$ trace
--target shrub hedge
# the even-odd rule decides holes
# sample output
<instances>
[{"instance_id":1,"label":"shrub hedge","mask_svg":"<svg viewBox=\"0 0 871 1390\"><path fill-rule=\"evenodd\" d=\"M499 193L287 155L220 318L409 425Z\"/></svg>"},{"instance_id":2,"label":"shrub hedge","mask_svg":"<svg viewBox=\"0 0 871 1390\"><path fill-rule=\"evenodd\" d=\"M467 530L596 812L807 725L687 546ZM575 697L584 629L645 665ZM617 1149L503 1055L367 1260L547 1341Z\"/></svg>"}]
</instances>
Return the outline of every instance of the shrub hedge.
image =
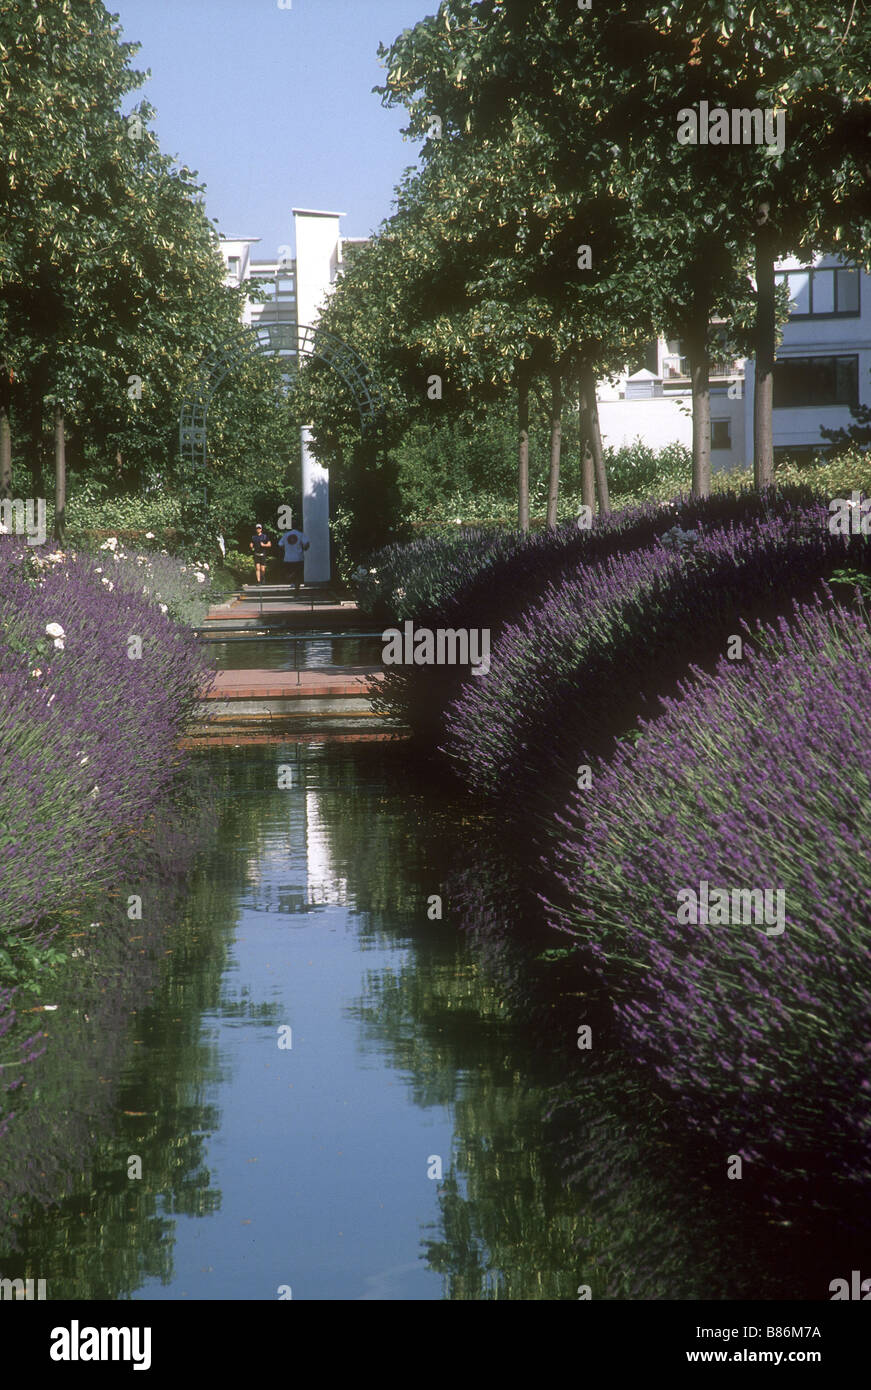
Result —
<instances>
[{"instance_id":1,"label":"shrub hedge","mask_svg":"<svg viewBox=\"0 0 871 1390\"><path fill-rule=\"evenodd\" d=\"M569 935L615 994L614 981L629 977L615 1008L630 1051L671 1091L690 1123L750 1160L773 1156L795 1171L824 1157L838 1177L867 1182L871 1169L867 1139L871 1123L871 955L871 861L871 776L863 752L871 715L871 635L867 610L838 608L821 596L770 626L748 629L743 661L722 660L713 673L694 672L659 719L643 723L637 746L622 745L609 764L597 763L590 789L574 791L560 820L563 833L550 870L564 892L550 901L551 921ZM703 883L729 888L782 890L785 894L784 931L753 924L678 925L678 893Z\"/></svg>"}]
</instances>

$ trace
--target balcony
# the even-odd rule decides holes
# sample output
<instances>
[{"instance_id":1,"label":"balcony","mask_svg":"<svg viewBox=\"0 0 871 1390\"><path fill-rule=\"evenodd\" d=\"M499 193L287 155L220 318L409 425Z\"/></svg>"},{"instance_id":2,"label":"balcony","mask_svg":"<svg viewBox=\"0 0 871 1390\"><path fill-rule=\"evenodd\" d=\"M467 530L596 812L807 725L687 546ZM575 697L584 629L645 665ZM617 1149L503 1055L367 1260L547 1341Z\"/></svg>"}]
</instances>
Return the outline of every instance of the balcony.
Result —
<instances>
[{"instance_id":1,"label":"balcony","mask_svg":"<svg viewBox=\"0 0 871 1390\"><path fill-rule=\"evenodd\" d=\"M673 354L663 357L662 362L664 383L688 383L690 379L689 358ZM709 376L711 381L724 380L743 379L744 375L743 359L711 359Z\"/></svg>"}]
</instances>

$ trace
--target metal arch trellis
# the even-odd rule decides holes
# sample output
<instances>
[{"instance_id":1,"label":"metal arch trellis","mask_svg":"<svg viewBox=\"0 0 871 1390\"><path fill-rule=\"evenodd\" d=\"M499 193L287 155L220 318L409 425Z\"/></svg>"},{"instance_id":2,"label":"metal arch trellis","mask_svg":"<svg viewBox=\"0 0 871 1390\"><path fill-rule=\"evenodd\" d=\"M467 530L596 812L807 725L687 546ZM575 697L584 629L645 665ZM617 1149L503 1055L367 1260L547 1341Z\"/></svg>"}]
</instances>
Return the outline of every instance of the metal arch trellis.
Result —
<instances>
[{"instance_id":1,"label":"metal arch trellis","mask_svg":"<svg viewBox=\"0 0 871 1390\"><path fill-rule=\"evenodd\" d=\"M361 428L364 432L374 426L384 410L383 398L365 363L356 351L342 340L317 327L286 320L247 326L240 326L198 364L189 392L181 407L179 425L179 444L181 456L194 466L205 466L207 455L207 419L212 397L230 371L253 355L266 354L286 357L297 371L300 356L316 357L335 370L352 393L360 416Z\"/></svg>"}]
</instances>

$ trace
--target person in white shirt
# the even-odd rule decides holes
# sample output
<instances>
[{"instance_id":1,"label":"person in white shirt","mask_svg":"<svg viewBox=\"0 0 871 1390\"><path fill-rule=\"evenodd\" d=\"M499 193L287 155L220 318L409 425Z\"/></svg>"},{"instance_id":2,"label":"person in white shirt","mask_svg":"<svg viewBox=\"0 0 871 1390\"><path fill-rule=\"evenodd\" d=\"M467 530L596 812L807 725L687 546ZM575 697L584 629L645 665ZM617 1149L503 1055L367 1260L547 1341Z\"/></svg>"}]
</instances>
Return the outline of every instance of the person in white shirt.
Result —
<instances>
[{"instance_id":1,"label":"person in white shirt","mask_svg":"<svg viewBox=\"0 0 871 1390\"><path fill-rule=\"evenodd\" d=\"M286 531L280 538L278 544L283 556L286 583L297 589L303 583L303 572L304 552L308 550L310 543L302 531L298 528Z\"/></svg>"}]
</instances>

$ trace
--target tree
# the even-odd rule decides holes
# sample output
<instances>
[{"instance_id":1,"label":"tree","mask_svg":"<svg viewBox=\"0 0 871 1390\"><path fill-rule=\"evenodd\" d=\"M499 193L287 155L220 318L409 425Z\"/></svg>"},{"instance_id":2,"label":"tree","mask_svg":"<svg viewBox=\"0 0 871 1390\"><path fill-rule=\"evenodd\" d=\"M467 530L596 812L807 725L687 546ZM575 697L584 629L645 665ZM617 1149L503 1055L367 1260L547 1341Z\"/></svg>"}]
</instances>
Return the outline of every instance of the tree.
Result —
<instances>
[{"instance_id":1,"label":"tree","mask_svg":"<svg viewBox=\"0 0 871 1390\"><path fill-rule=\"evenodd\" d=\"M173 473L176 421L184 381L199 359L237 327L244 292L227 288L217 240L192 172L161 153L148 123L152 112L145 103L125 117L120 102L143 78L128 65L136 46L119 42L116 23L98 0L69 0L42 13L18 0L0 11L0 320L0 359L13 374L9 396L0 393L0 453L3 448L3 419L13 415L27 447L33 493L42 488L42 446L46 410L50 411L55 434L58 483L63 490L64 454L69 441L71 465L122 487L167 480Z\"/></svg>"},{"instance_id":2,"label":"tree","mask_svg":"<svg viewBox=\"0 0 871 1390\"><path fill-rule=\"evenodd\" d=\"M619 259L627 228L616 198L595 182L596 160L568 161L547 130L536 126L524 101L507 99L496 116L465 75L472 68L479 73L502 48L497 20L489 6L476 7L475 16L489 16L491 23L470 24L471 6L460 0L402 35L389 51L382 49L389 73L381 94L387 104L402 102L410 112L409 134L433 133L425 146L426 176L437 170L448 190L440 189L441 224L466 256L470 293L493 306L498 332L520 308L521 337L513 334L512 375L518 390L519 516L524 526L527 391L529 374L545 373L550 390L551 454L548 524L555 525L559 478L562 395L566 379L615 369L651 328L640 294L625 296L632 274ZM597 427L589 432L606 510L608 501ZM587 415L594 418L597 404L593 392ZM490 114L479 120L481 104Z\"/></svg>"},{"instance_id":3,"label":"tree","mask_svg":"<svg viewBox=\"0 0 871 1390\"><path fill-rule=\"evenodd\" d=\"M755 344L759 382L756 401L757 481L761 487L771 480L771 374L778 327L773 275L774 258L798 247L847 250L860 257L867 255L869 25L857 21L855 5L847 23L837 7L804 0L763 0L741 22L733 0L666 0L582 12L569 0L443 0L436 15L402 35L388 52L388 89L416 115L479 138L507 128L521 110L557 158L583 168L587 184L624 202L641 244L659 248L655 269L646 270L646 290L662 326L681 327L688 341L694 394L694 487L701 493L709 486L708 367L711 316L718 308L741 320L749 275L755 269ZM789 140L694 144L678 141L681 113L693 107L700 117L702 101L751 114L789 110ZM546 189L552 166L544 162L538 176Z\"/></svg>"}]
</instances>

